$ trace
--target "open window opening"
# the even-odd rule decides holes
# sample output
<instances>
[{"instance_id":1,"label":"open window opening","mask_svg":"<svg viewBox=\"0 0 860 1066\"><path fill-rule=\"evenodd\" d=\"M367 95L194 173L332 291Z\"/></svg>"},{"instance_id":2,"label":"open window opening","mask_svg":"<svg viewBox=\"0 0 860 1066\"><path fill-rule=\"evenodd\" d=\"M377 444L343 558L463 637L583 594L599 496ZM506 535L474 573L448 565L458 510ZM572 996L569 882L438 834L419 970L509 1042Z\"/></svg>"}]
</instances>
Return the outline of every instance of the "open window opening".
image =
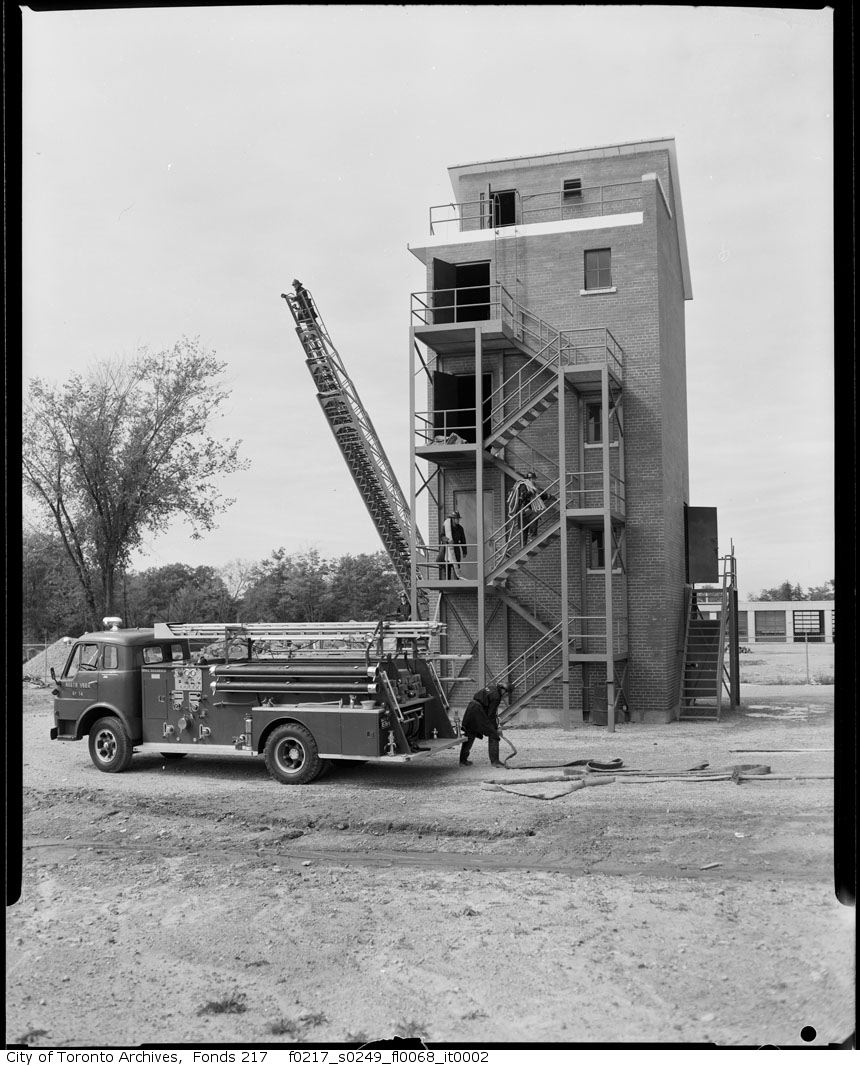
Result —
<instances>
[{"instance_id":1,"label":"open window opening","mask_svg":"<svg viewBox=\"0 0 860 1066\"><path fill-rule=\"evenodd\" d=\"M489 320L491 316L490 261L454 264L438 259L433 260L433 288L434 324Z\"/></svg>"},{"instance_id":2,"label":"open window opening","mask_svg":"<svg viewBox=\"0 0 860 1066\"><path fill-rule=\"evenodd\" d=\"M605 546L603 530L591 530L588 543L588 570L605 570Z\"/></svg>"},{"instance_id":3,"label":"open window opening","mask_svg":"<svg viewBox=\"0 0 860 1066\"><path fill-rule=\"evenodd\" d=\"M493 226L500 227L516 224L516 190L509 190L491 191Z\"/></svg>"},{"instance_id":4,"label":"open window opening","mask_svg":"<svg viewBox=\"0 0 860 1066\"><path fill-rule=\"evenodd\" d=\"M600 402L591 402L585 404L585 443L593 444L602 443L602 406Z\"/></svg>"},{"instance_id":5,"label":"open window opening","mask_svg":"<svg viewBox=\"0 0 860 1066\"><path fill-rule=\"evenodd\" d=\"M433 375L434 415L434 435L446 439L456 434L464 443L476 443L475 419L476 399L476 379L474 374L452 374L436 371ZM492 375L486 372L482 377L483 400L482 405L484 438L491 432L491 409Z\"/></svg>"}]
</instances>

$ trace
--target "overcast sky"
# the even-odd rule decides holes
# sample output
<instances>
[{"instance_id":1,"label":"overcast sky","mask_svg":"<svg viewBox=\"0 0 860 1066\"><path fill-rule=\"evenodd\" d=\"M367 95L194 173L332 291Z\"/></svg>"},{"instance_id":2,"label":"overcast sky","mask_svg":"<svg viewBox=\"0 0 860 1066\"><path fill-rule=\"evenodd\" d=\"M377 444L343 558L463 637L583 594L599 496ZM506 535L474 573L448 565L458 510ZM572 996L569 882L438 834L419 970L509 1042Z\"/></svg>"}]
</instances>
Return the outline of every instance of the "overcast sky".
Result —
<instances>
[{"instance_id":1,"label":"overcast sky","mask_svg":"<svg viewBox=\"0 0 860 1066\"><path fill-rule=\"evenodd\" d=\"M252 468L229 479L226 492L238 501L202 543L180 525L147 545L135 565L212 564L316 546L326 556L379 550L381 545L319 408L282 293L297 276L311 289L404 487L408 486L408 293L424 288L423 266L405 248L428 235L428 207L452 199L446 168L452 164L675 136L694 297L686 306L691 505L718 507L721 552L735 544L742 595L789 579L811 586L833 576L832 81L831 11L628 7L286 7L24 12L23 90L24 286L24 375L57 379L96 360L197 335L227 363L233 400L217 431L242 439Z\"/></svg>"}]
</instances>

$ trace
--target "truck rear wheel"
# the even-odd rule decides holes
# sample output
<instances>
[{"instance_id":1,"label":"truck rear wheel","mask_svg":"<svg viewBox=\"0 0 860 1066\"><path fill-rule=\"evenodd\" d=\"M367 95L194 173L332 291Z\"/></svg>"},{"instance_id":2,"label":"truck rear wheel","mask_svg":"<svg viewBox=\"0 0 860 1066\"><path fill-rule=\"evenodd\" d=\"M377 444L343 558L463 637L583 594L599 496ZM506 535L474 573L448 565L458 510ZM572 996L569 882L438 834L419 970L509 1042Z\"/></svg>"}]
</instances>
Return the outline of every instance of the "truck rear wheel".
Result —
<instances>
[{"instance_id":1,"label":"truck rear wheel","mask_svg":"<svg viewBox=\"0 0 860 1066\"><path fill-rule=\"evenodd\" d=\"M323 770L323 764L318 755L318 747L310 731L300 724L285 724L274 729L266 743L264 756L268 771L275 780L285 784L301 784L308 783L319 777Z\"/></svg>"},{"instance_id":2,"label":"truck rear wheel","mask_svg":"<svg viewBox=\"0 0 860 1066\"><path fill-rule=\"evenodd\" d=\"M116 773L124 771L130 765L133 752L132 744L120 720L115 717L106 717L97 721L89 731L89 751L93 763L101 772Z\"/></svg>"}]
</instances>

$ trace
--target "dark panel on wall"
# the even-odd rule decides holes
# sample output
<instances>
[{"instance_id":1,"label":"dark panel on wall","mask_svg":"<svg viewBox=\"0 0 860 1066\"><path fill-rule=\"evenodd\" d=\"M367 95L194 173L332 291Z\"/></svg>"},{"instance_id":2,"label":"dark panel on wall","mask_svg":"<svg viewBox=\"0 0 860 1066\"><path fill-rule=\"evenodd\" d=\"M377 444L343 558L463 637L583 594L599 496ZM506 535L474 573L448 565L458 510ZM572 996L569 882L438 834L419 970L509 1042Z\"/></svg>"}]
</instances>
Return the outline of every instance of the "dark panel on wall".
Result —
<instances>
[{"instance_id":1,"label":"dark panel on wall","mask_svg":"<svg viewBox=\"0 0 860 1066\"><path fill-rule=\"evenodd\" d=\"M717 509L710 507L685 507L685 515L688 582L692 584L719 581L717 522Z\"/></svg>"}]
</instances>

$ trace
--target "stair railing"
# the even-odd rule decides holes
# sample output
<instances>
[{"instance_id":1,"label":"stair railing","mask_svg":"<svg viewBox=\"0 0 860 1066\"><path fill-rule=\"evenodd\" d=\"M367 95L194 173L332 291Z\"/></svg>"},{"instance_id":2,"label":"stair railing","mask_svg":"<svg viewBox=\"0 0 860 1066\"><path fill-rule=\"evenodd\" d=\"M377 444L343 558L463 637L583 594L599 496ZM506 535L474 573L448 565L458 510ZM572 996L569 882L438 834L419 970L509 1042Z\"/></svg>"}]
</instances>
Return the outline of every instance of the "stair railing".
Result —
<instances>
[{"instance_id":1,"label":"stair railing","mask_svg":"<svg viewBox=\"0 0 860 1066\"><path fill-rule=\"evenodd\" d=\"M525 548L521 543L515 548L520 539L521 522L526 525L535 522L539 523L551 518L554 522L558 518L560 501L558 494L559 479L557 478L540 492L551 497L545 503L545 510L527 518L519 512L512 515L487 538L485 554L485 574L489 575L499 567L508 556L514 557ZM529 543L540 538L541 533L539 525L529 538Z\"/></svg>"},{"instance_id":2,"label":"stair railing","mask_svg":"<svg viewBox=\"0 0 860 1066\"><path fill-rule=\"evenodd\" d=\"M525 695L533 685L534 675L554 657L560 653L560 637L563 623L559 622L554 628L542 636L508 664L506 668L491 679L491 684L504 684L519 691L520 695Z\"/></svg>"},{"instance_id":3,"label":"stair railing","mask_svg":"<svg viewBox=\"0 0 860 1066\"><path fill-rule=\"evenodd\" d=\"M684 585L684 631L680 665L679 696L679 716L684 712L684 698L685 680L691 620L692 616L693 590L692 585Z\"/></svg>"},{"instance_id":4,"label":"stair railing","mask_svg":"<svg viewBox=\"0 0 860 1066\"><path fill-rule=\"evenodd\" d=\"M509 450L508 457L508 465L524 472L532 471L538 474L542 481L552 482L558 478L558 466L556 461L520 437L516 437L507 446Z\"/></svg>"},{"instance_id":5,"label":"stair railing","mask_svg":"<svg viewBox=\"0 0 860 1066\"><path fill-rule=\"evenodd\" d=\"M552 383L552 379L547 377L547 372L553 372L553 363L539 362L538 357L532 357L529 361L506 378L489 396L490 416L494 425L503 424L531 405L537 395L547 389Z\"/></svg>"},{"instance_id":6,"label":"stair railing","mask_svg":"<svg viewBox=\"0 0 860 1066\"><path fill-rule=\"evenodd\" d=\"M729 615L731 608L731 593L734 589L735 579L735 563L734 554L722 558L723 567L721 587L720 609L719 658L716 682L716 700L718 716L721 709L725 667L726 639L728 628L730 624ZM731 701L731 691L729 687L729 696Z\"/></svg>"}]
</instances>

